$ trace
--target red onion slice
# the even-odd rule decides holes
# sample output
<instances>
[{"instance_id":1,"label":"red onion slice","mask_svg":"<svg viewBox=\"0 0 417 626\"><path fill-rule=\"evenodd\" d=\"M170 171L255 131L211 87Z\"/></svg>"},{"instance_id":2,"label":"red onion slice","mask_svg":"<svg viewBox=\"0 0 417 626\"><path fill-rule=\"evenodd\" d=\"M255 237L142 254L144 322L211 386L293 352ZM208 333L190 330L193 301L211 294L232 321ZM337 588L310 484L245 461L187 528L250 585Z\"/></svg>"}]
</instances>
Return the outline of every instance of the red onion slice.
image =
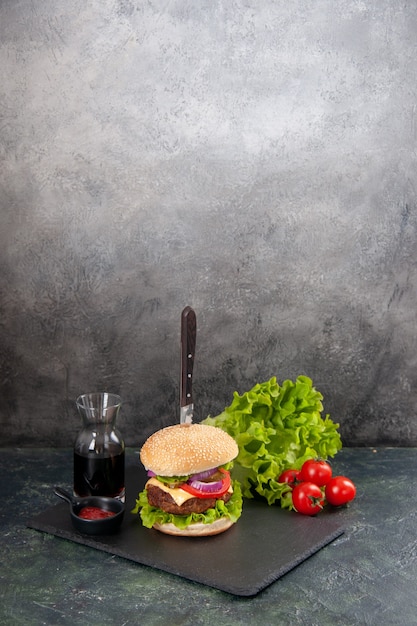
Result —
<instances>
[{"instance_id":1,"label":"red onion slice","mask_svg":"<svg viewBox=\"0 0 417 626\"><path fill-rule=\"evenodd\" d=\"M189 481L190 486L204 493L209 493L218 491L222 488L223 484L223 480L212 482L204 482L197 480L193 479Z\"/></svg>"},{"instance_id":2,"label":"red onion slice","mask_svg":"<svg viewBox=\"0 0 417 626\"><path fill-rule=\"evenodd\" d=\"M195 480L200 481L198 480L203 480L209 477L215 473L216 473L217 469L218 468L214 468L209 470L198 473L193 475L188 482Z\"/></svg>"}]
</instances>

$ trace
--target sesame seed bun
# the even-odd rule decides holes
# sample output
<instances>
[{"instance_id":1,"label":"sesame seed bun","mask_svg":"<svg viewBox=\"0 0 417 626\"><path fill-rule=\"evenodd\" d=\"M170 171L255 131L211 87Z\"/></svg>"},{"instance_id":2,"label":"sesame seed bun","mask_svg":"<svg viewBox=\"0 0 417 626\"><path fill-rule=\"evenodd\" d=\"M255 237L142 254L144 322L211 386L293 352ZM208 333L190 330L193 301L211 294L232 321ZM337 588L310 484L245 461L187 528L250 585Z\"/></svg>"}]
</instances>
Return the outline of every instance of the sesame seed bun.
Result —
<instances>
[{"instance_id":1,"label":"sesame seed bun","mask_svg":"<svg viewBox=\"0 0 417 626\"><path fill-rule=\"evenodd\" d=\"M209 524L199 523L193 523L183 530L171 523L161 524L154 524L153 528L163 533L176 536L181 536L198 537L215 535L223 532L230 528L235 523L229 518L225 517L217 520Z\"/></svg>"},{"instance_id":2,"label":"sesame seed bun","mask_svg":"<svg viewBox=\"0 0 417 626\"><path fill-rule=\"evenodd\" d=\"M161 429L149 437L141 449L140 458L145 468L161 476L170 477L196 474L225 464L233 460L238 454L238 446L234 439L220 428L201 424L178 424Z\"/></svg>"}]
</instances>

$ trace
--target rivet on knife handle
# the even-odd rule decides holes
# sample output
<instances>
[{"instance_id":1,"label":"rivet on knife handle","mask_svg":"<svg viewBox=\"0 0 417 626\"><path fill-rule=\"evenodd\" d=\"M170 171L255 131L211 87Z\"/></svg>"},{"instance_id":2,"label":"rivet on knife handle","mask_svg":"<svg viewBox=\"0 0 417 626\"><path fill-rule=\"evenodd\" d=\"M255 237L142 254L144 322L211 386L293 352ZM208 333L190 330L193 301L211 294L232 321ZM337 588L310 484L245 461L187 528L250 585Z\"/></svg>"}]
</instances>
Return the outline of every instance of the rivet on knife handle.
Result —
<instances>
[{"instance_id":1,"label":"rivet on knife handle","mask_svg":"<svg viewBox=\"0 0 417 626\"><path fill-rule=\"evenodd\" d=\"M193 398L192 383L196 341L196 316L194 310L188 306L182 311L181 320L181 371L180 394L180 423L192 423L194 407L193 402Z\"/></svg>"}]
</instances>

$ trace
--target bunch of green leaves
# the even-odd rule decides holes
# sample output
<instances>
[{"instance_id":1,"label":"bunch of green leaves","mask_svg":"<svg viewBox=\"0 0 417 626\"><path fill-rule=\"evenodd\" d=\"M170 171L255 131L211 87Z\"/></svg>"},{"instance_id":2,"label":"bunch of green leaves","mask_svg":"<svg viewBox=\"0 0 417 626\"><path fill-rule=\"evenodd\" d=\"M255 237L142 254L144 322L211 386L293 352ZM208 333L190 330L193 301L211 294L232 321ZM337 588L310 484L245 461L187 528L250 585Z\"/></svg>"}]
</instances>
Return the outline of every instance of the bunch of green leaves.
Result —
<instances>
[{"instance_id":1,"label":"bunch of green leaves","mask_svg":"<svg viewBox=\"0 0 417 626\"><path fill-rule=\"evenodd\" d=\"M248 498L263 497L270 505L279 501L283 508L291 508L291 499L288 486L277 481L283 470L291 468L300 469L305 460L312 458L326 459L335 455L343 447L338 430L339 424L335 424L327 414L323 419L322 394L313 387L312 380L306 376L299 376L295 382L288 380L279 385L275 377L263 383L258 383L249 391L240 395L235 391L232 403L219 416L206 418L203 423L222 428L236 440L240 452L234 463L233 476L241 483L243 496Z\"/></svg>"}]
</instances>

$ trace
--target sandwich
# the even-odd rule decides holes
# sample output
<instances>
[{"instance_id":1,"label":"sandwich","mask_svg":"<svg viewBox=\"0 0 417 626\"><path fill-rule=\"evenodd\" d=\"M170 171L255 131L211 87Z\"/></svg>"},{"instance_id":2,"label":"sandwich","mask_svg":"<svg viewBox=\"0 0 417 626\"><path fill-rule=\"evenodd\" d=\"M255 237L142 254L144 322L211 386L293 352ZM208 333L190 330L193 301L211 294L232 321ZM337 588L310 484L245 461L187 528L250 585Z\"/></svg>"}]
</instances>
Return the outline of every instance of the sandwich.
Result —
<instances>
[{"instance_id":1,"label":"sandwich","mask_svg":"<svg viewBox=\"0 0 417 626\"><path fill-rule=\"evenodd\" d=\"M156 432L148 438L142 447L140 454L141 461L147 471L148 479L144 489L140 492L133 513L139 513L144 526L170 535L189 536L195 537L219 534L230 528L240 517L242 510L242 497L239 483L231 479L230 470L239 451L235 439L219 428L207 425L186 423L164 428Z\"/></svg>"}]
</instances>

